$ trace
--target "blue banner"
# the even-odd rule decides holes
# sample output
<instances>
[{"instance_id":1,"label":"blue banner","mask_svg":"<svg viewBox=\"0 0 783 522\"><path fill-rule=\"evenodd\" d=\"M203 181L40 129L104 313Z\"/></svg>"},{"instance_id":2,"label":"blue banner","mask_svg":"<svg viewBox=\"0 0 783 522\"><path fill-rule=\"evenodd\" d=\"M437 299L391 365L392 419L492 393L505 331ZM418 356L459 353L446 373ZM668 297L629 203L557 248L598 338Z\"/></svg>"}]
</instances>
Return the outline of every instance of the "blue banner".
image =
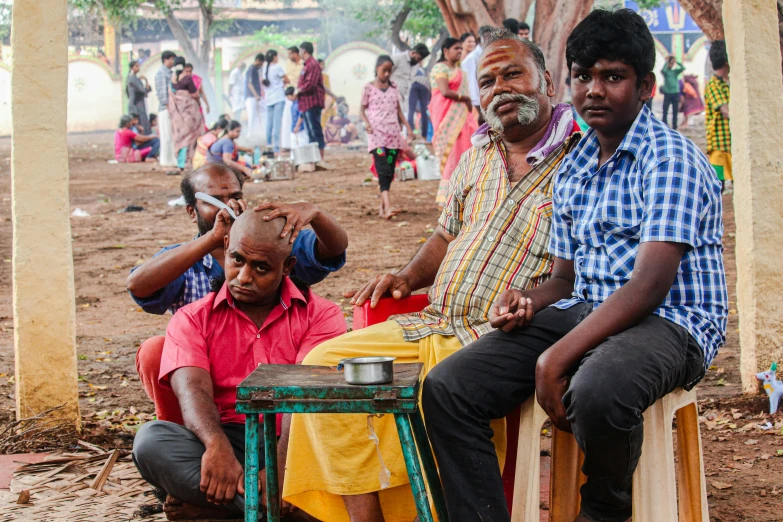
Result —
<instances>
[{"instance_id":1,"label":"blue banner","mask_svg":"<svg viewBox=\"0 0 783 522\"><path fill-rule=\"evenodd\" d=\"M653 34L660 33L670 33L701 32L701 30L684 8L680 6L678 2L670 0L662 2L661 6L653 9L640 9L635 1L629 0L625 0L624 5L628 8L638 12L644 19Z\"/></svg>"}]
</instances>

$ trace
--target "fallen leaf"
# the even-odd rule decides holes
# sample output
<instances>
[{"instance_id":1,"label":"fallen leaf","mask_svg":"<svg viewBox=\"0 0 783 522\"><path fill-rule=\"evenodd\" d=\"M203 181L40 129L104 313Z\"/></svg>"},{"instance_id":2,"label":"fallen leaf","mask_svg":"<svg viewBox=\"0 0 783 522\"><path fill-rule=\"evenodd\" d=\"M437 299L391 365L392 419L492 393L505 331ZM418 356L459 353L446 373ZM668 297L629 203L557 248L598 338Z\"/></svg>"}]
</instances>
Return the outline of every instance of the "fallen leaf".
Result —
<instances>
[{"instance_id":1,"label":"fallen leaf","mask_svg":"<svg viewBox=\"0 0 783 522\"><path fill-rule=\"evenodd\" d=\"M722 490L728 489L732 487L732 484L720 482L718 481L714 481L710 483L713 484L711 485L717 489Z\"/></svg>"},{"instance_id":2,"label":"fallen leaf","mask_svg":"<svg viewBox=\"0 0 783 522\"><path fill-rule=\"evenodd\" d=\"M24 490L22 491L21 491L16 502L16 503L21 505L30 503L30 497L31 495L29 490Z\"/></svg>"},{"instance_id":3,"label":"fallen leaf","mask_svg":"<svg viewBox=\"0 0 783 522\"><path fill-rule=\"evenodd\" d=\"M758 440L754 439L749 439L744 442L745 445L754 445L758 443Z\"/></svg>"},{"instance_id":4,"label":"fallen leaf","mask_svg":"<svg viewBox=\"0 0 783 522\"><path fill-rule=\"evenodd\" d=\"M106 385L97 385L90 383L89 382L88 386L94 389L100 390L104 390L108 388L107 387Z\"/></svg>"}]
</instances>

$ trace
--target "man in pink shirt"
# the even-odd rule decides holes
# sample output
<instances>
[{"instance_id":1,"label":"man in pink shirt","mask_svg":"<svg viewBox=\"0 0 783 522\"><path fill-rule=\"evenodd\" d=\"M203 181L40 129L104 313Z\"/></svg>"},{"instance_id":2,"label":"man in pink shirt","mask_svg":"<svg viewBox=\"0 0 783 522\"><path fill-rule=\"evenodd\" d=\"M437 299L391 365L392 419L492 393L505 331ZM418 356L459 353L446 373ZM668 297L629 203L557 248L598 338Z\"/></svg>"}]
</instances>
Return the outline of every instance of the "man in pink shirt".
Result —
<instances>
[{"instance_id":1,"label":"man in pink shirt","mask_svg":"<svg viewBox=\"0 0 783 522\"><path fill-rule=\"evenodd\" d=\"M316 345L346 332L346 324L340 307L308 291L300 291L288 276L296 262L287 238L280 237L285 221L281 218L264 221L264 212L248 212L239 216L225 239L225 282L218 291L182 308L172 318L167 328L158 384L161 388L173 390L179 402L185 426L166 421L152 421L141 427L134 440L133 459L144 479L167 494L165 510L170 519L237 516L244 512L244 416L235 412L236 386L260 364L298 364ZM284 469L290 418L278 419L280 471Z\"/></svg>"}]
</instances>

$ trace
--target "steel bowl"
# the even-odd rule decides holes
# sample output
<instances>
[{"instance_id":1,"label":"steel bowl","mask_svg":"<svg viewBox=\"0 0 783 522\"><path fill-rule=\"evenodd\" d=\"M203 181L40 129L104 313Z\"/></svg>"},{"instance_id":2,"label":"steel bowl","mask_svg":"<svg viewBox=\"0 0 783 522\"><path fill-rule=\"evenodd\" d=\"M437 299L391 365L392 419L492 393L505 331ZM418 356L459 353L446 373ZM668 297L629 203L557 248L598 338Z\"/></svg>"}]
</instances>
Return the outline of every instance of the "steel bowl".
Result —
<instances>
[{"instance_id":1,"label":"steel bowl","mask_svg":"<svg viewBox=\"0 0 783 522\"><path fill-rule=\"evenodd\" d=\"M393 357L357 357L357 358L342 359L338 365L338 370L343 370L345 381L350 384L357 385L369 385L382 384L392 382L394 373L393 368L393 361L397 358Z\"/></svg>"}]
</instances>

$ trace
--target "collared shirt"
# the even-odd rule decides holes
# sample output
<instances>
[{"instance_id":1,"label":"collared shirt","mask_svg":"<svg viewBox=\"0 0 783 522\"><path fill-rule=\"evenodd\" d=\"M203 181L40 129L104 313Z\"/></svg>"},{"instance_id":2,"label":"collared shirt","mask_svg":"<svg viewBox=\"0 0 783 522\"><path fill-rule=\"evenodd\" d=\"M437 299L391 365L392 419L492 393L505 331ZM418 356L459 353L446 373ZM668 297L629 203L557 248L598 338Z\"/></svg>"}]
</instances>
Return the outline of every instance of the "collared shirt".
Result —
<instances>
[{"instance_id":1,"label":"collared shirt","mask_svg":"<svg viewBox=\"0 0 783 522\"><path fill-rule=\"evenodd\" d=\"M722 252L723 225L720 186L708 161L696 145L655 118L648 108L644 107L614 154L603 166L598 166L600 147L594 131L590 130L561 166L556 177L553 199L554 209L550 253L560 258L574 261L576 276L574 296L553 305L562 309L584 301L597 307L630 280L640 244L646 242L672 242L687 245L671 290L654 314L683 327L694 337L705 353L705 366L709 365L725 339L728 300Z\"/></svg>"},{"instance_id":2,"label":"collared shirt","mask_svg":"<svg viewBox=\"0 0 783 522\"><path fill-rule=\"evenodd\" d=\"M471 147L462 157L454 172L448 198L439 221L445 232L456 237L450 244L429 293L430 305L420 313L400 317L395 319L401 327L406 341L415 341L433 334L456 336L463 346L493 330L488 321L491 305L502 292L509 288L526 289L534 287L549 278L554 258L547 251L551 219L551 199L553 178L568 148L580 138L576 133L535 165L532 170L513 186L508 178L503 142L490 130L489 142L479 147Z\"/></svg>"},{"instance_id":3,"label":"collared shirt","mask_svg":"<svg viewBox=\"0 0 783 522\"><path fill-rule=\"evenodd\" d=\"M685 67L678 63L672 68L669 67L667 62L660 71L664 78L664 82L660 89L663 94L680 94L680 89L678 77L681 73L685 71Z\"/></svg>"},{"instance_id":4,"label":"collared shirt","mask_svg":"<svg viewBox=\"0 0 783 522\"><path fill-rule=\"evenodd\" d=\"M168 325L162 354L159 381L162 386L170 387L169 379L172 372L183 367L196 367L209 371L214 387L214 401L218 409L222 423L245 423L245 415L236 413L236 386L260 364L298 364L315 347L323 342L345 333L347 329L343 313L339 306L309 291L302 293L287 276L281 284L279 303L270 313L259 329L245 313L237 309L227 286L185 307L172 317Z\"/></svg>"},{"instance_id":5,"label":"collared shirt","mask_svg":"<svg viewBox=\"0 0 783 522\"><path fill-rule=\"evenodd\" d=\"M168 310L173 314L179 309L204 297L211 291L210 279L224 278L224 272L220 264L209 253L179 277L149 297L130 296L146 313L163 314ZM325 261L319 261L316 256L317 235L310 229L302 230L292 246L292 253L297 259L292 275L310 286L323 280L329 273L339 270L345 264L346 258L345 253L338 257ZM179 246L175 245L161 249L154 257Z\"/></svg>"},{"instance_id":6,"label":"collared shirt","mask_svg":"<svg viewBox=\"0 0 783 522\"><path fill-rule=\"evenodd\" d=\"M300 59L299 63L296 63L291 60L286 61L285 69L286 75L289 79L290 85L294 86L298 85L298 81L304 66L304 61Z\"/></svg>"},{"instance_id":7,"label":"collared shirt","mask_svg":"<svg viewBox=\"0 0 783 522\"><path fill-rule=\"evenodd\" d=\"M709 81L705 89L705 96L707 147L708 152L716 151L731 152L731 140L730 121L720 111L721 107L730 103L730 89L728 83L718 76L713 76Z\"/></svg>"},{"instance_id":8,"label":"collared shirt","mask_svg":"<svg viewBox=\"0 0 783 522\"><path fill-rule=\"evenodd\" d=\"M261 69L252 64L246 68L244 80L244 95L246 99L254 97L254 95L250 88L252 86L257 96L262 96L263 94L261 85L260 74Z\"/></svg>"},{"instance_id":9,"label":"collared shirt","mask_svg":"<svg viewBox=\"0 0 783 522\"><path fill-rule=\"evenodd\" d=\"M155 87L156 93L159 103L159 110L167 110L170 88L172 74L172 70L162 65L157 72L155 78Z\"/></svg>"},{"instance_id":10,"label":"collared shirt","mask_svg":"<svg viewBox=\"0 0 783 522\"><path fill-rule=\"evenodd\" d=\"M411 58L409 50L392 56L393 66L391 77L391 81L397 86L402 100L407 100L410 94L412 84L419 68L419 64L412 65L410 62ZM407 105L405 103L403 106L407 109Z\"/></svg>"},{"instance_id":11,"label":"collared shirt","mask_svg":"<svg viewBox=\"0 0 783 522\"><path fill-rule=\"evenodd\" d=\"M299 108L300 112L305 112L314 107L319 107L323 108L325 104L325 90L321 68L319 63L311 56L305 61L303 69L298 82L298 94Z\"/></svg>"},{"instance_id":12,"label":"collared shirt","mask_svg":"<svg viewBox=\"0 0 783 522\"><path fill-rule=\"evenodd\" d=\"M475 107L480 107L480 96L477 75L477 70L478 60L483 51L482 47L479 43L476 48L467 55L463 61L462 59L461 67L467 77L470 94L471 102Z\"/></svg>"}]
</instances>

